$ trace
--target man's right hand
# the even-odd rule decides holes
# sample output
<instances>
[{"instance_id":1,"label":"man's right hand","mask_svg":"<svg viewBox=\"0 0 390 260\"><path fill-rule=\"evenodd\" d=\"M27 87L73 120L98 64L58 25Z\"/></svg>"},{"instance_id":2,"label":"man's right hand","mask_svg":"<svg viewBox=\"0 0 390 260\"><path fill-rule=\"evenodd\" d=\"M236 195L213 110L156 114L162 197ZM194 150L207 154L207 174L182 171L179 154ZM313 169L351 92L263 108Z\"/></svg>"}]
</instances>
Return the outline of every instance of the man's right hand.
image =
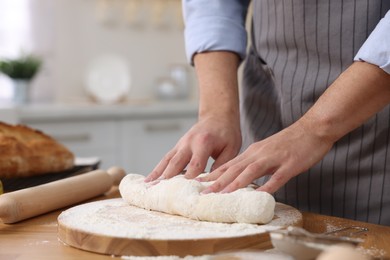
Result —
<instances>
[{"instance_id":1,"label":"man's right hand","mask_svg":"<svg viewBox=\"0 0 390 260\"><path fill-rule=\"evenodd\" d=\"M232 123L232 121L225 118L215 118L211 117L201 119L183 136L172 150L167 153L164 157L144 181L152 181L158 178L167 179L177 175L186 168L185 178L194 178L205 171L209 157L212 157L215 161L212 167L214 169L235 157L238 153L241 146L241 136L239 122Z\"/></svg>"},{"instance_id":2,"label":"man's right hand","mask_svg":"<svg viewBox=\"0 0 390 260\"><path fill-rule=\"evenodd\" d=\"M239 114L238 84L237 75L237 71L239 64L239 56L235 53L223 51L216 51L212 52L200 53L194 56L194 62L198 80L199 90L199 118L197 123L183 136L172 150L168 152L151 173L147 176L146 181L150 181L160 178L170 178L180 173L187 167L185 176L189 178L194 178L204 171L208 160L211 156L215 161L212 168L214 169L233 158L237 155L241 146L241 138Z\"/></svg>"}]
</instances>

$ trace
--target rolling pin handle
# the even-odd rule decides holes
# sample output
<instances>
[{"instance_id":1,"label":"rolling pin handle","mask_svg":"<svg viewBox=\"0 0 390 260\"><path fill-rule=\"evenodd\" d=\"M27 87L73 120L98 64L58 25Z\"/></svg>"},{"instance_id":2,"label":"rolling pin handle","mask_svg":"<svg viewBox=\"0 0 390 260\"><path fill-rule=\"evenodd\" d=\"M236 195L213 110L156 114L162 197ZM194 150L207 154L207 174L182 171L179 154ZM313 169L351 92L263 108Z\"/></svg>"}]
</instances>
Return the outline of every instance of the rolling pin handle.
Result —
<instances>
[{"instance_id":1,"label":"rolling pin handle","mask_svg":"<svg viewBox=\"0 0 390 260\"><path fill-rule=\"evenodd\" d=\"M19 214L18 210L16 206L15 207L16 203L12 198L6 197L5 195L1 195L3 196L1 200L0 201L0 220L5 219L11 218L14 216L18 216Z\"/></svg>"},{"instance_id":2,"label":"rolling pin handle","mask_svg":"<svg viewBox=\"0 0 390 260\"><path fill-rule=\"evenodd\" d=\"M122 168L114 166L115 167L110 167L107 171L108 175L110 176L113 181L113 185L119 185L119 184L124 177L126 176L126 172Z\"/></svg>"}]
</instances>

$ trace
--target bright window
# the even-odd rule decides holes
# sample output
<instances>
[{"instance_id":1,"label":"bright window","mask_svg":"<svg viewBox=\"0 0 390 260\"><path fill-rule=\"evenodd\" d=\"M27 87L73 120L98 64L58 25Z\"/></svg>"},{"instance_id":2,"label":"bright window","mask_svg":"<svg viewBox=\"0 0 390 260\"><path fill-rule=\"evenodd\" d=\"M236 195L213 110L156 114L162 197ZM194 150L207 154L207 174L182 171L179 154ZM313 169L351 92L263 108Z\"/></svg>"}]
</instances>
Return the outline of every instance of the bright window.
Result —
<instances>
[{"instance_id":1,"label":"bright window","mask_svg":"<svg viewBox=\"0 0 390 260\"><path fill-rule=\"evenodd\" d=\"M30 32L31 34L30 25L30 9L29 5L31 0L0 0L0 58L12 58L21 54L21 52L30 52L32 47L29 43L31 42ZM10 81L5 75L0 75L0 100L9 99L12 95L12 90Z\"/></svg>"}]
</instances>

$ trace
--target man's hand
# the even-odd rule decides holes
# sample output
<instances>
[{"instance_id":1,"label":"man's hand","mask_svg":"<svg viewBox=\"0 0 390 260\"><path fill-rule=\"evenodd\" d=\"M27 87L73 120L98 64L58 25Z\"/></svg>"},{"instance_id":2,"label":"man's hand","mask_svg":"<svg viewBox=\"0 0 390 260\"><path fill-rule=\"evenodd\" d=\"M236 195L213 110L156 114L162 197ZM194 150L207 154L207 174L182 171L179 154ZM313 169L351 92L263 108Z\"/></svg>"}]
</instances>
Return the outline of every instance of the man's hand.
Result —
<instances>
[{"instance_id":1,"label":"man's hand","mask_svg":"<svg viewBox=\"0 0 390 260\"><path fill-rule=\"evenodd\" d=\"M196 54L194 58L194 62L198 79L200 103L199 104L199 118L197 123L183 136L172 150L166 154L166 155L145 180L150 181L160 178L170 178L180 173L187 167L186 177L190 178L194 178L204 171L208 160L211 157L215 159L213 169L228 161L237 155L241 146L241 134L240 129L238 92L237 71L239 63L239 59L238 55L230 52L218 51Z\"/></svg>"},{"instance_id":2,"label":"man's hand","mask_svg":"<svg viewBox=\"0 0 390 260\"><path fill-rule=\"evenodd\" d=\"M241 146L241 135L239 125L223 118L203 118L196 124L183 136L172 150L168 152L147 178L146 181L150 181L159 178L167 179L172 177L183 171L187 166L185 177L189 178L193 178L204 172L205 168L210 157L215 159L213 167L214 168L228 161L236 156Z\"/></svg>"},{"instance_id":3,"label":"man's hand","mask_svg":"<svg viewBox=\"0 0 390 260\"><path fill-rule=\"evenodd\" d=\"M243 188L258 178L267 175L273 175L259 190L274 193L293 177L303 172L321 160L337 140L359 126L390 103L390 75L375 65L363 62L355 62L331 85L307 113L295 123L276 134L259 142L253 144L243 153L236 158L228 162L205 177L199 180L204 181L216 180L214 184L202 193L217 192L231 192L239 188Z\"/></svg>"},{"instance_id":4,"label":"man's hand","mask_svg":"<svg viewBox=\"0 0 390 260\"><path fill-rule=\"evenodd\" d=\"M322 139L312 134L299 122L281 131L270 137L249 146L247 150L232 160L223 165L205 177L198 179L201 181L207 181L216 180L216 182L202 193L218 192L227 193L247 186L255 180L266 175L272 175L271 179L264 185L259 188L258 190L274 193L288 181L295 176L305 171L322 159L332 146L333 142L326 142Z\"/></svg>"}]
</instances>

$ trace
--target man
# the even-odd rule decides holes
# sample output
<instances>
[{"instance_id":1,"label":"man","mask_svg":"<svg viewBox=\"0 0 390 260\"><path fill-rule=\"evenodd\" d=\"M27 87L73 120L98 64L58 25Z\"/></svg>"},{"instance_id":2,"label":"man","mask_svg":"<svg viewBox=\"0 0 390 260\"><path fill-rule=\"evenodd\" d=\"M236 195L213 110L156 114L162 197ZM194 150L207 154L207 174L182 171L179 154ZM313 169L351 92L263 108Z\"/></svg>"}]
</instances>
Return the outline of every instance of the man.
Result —
<instances>
[{"instance_id":1,"label":"man","mask_svg":"<svg viewBox=\"0 0 390 260\"><path fill-rule=\"evenodd\" d=\"M245 56L246 37L244 23L249 1L230 0L196 1L183 1L186 24L186 39L187 55L195 67L199 84L199 120L179 141L175 147L165 156L148 177L148 182L157 178L169 178L177 174L187 167L186 177L194 178L204 170L209 156L215 159L211 173L200 181L217 180L212 186L204 192L231 192L256 180L260 186L259 190L273 193L278 201L292 205L300 209L381 224L390 225L390 133L390 1L382 0L297 0L253 0L252 45L245 61L241 99L241 124L240 128L237 68ZM241 146L243 151L238 156Z\"/></svg>"}]
</instances>

